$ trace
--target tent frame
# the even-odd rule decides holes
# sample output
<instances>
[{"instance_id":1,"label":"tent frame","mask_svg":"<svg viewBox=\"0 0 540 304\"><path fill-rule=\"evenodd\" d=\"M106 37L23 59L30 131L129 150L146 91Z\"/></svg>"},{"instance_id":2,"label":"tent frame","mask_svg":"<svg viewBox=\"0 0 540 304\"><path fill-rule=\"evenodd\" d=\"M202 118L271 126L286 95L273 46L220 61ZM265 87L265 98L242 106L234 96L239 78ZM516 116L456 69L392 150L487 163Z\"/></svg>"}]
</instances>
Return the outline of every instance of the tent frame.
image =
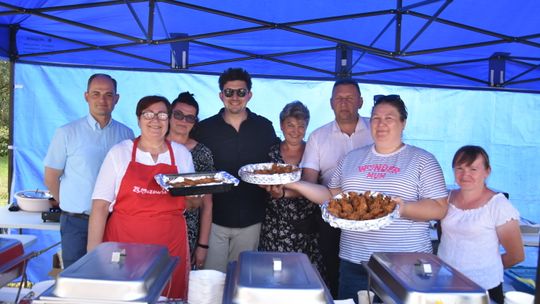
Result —
<instances>
[{"instance_id":1,"label":"tent frame","mask_svg":"<svg viewBox=\"0 0 540 304\"><path fill-rule=\"evenodd\" d=\"M189 68L253 60L265 60L318 72L328 77L324 79L334 79L346 76L355 78L364 83L361 77L367 75L392 73L398 71L412 71L426 69L471 81L484 88L503 89L510 85L531 82L539 82L540 78L526 78L526 76L540 67L540 57L518 57L508 56L507 60L522 67L518 74L500 83L494 84L489 81L451 70L459 65L485 62L487 75L490 56L458 61L450 61L426 64L413 60L412 57L424 54L436 53L509 43L520 43L540 49L540 44L532 40L540 37L540 33L526 36L513 37L440 18L440 14L451 4L453 0L429 0L421 1L405 7L402 0L397 0L395 9L375 11L280 23L276 23L179 1L167 0L115 0L101 2L58 6L31 9L15 6L5 2L0 2L0 7L7 8L0 15L25 15L48 19L89 30L107 36L111 36L127 40L126 43L98 45L67 37L60 36L15 24L9 26L12 46L9 51L9 60L36 63L31 57L96 50L101 50L154 63L163 66L163 70L170 70L170 63L127 52L120 49L140 45L158 45L185 42L225 51L239 55L232 58L187 64L187 68L177 72L189 72ZM252 23L253 26L214 32L210 32L179 38L153 39L154 22L162 22L159 2ZM282 30L335 43L335 47L316 48L265 54L258 54L239 49L231 48L200 41L207 38L233 35L243 33L270 30ZM125 4L132 14L145 38L136 37L54 16L48 13L59 11L78 10L96 7L112 7ZM387 25L369 45L365 45L351 41L320 34L297 28L297 26L338 21L356 18L363 18L382 15L394 15ZM411 45L435 22L460 29L493 37L493 40L475 43L457 44L449 47L435 48L413 51L408 51ZM280 57L291 55L325 52L333 50L337 53L343 46L361 53L347 73L340 69L330 70L286 60ZM80 47L55 51L20 54L14 46L16 34L21 30L81 45ZM359 72L352 72L352 68L359 63L365 53L395 62L404 67L388 69L376 69ZM426 20L424 25L414 34L411 40L405 43L402 39L402 17L407 15ZM390 30L394 25L395 47L390 50L378 48L373 46L386 31ZM147 31L134 10L132 4L148 2L148 17ZM413 9L439 2L439 8L432 16L419 13ZM277 78L299 78L285 75ZM253 75L263 77L272 77L272 75ZM422 85L409 83L406 85ZM306 79L321 79L312 77ZM535 64L529 62L539 62Z\"/></svg>"}]
</instances>

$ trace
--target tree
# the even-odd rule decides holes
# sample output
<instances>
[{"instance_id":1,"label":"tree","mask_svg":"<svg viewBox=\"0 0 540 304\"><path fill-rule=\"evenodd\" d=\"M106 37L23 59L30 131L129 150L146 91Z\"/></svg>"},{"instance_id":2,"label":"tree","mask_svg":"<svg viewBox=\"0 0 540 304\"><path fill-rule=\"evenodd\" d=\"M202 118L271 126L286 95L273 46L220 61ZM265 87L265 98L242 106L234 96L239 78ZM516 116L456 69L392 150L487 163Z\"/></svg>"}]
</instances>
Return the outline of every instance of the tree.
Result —
<instances>
[{"instance_id":1,"label":"tree","mask_svg":"<svg viewBox=\"0 0 540 304\"><path fill-rule=\"evenodd\" d=\"M10 90L10 77L9 62L0 60L0 127L9 127L9 112Z\"/></svg>"},{"instance_id":2,"label":"tree","mask_svg":"<svg viewBox=\"0 0 540 304\"><path fill-rule=\"evenodd\" d=\"M0 61L0 156L4 156L8 154L9 128L9 118L10 96L10 75L9 62L5 61Z\"/></svg>"}]
</instances>

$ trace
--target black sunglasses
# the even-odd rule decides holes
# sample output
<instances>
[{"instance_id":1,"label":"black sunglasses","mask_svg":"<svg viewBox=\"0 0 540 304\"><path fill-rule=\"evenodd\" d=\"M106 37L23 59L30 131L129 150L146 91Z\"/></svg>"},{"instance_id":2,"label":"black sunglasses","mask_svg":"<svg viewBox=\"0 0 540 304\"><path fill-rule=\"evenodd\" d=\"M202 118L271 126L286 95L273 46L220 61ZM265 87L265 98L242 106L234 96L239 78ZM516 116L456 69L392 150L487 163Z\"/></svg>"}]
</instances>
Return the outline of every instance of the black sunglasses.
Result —
<instances>
[{"instance_id":1,"label":"black sunglasses","mask_svg":"<svg viewBox=\"0 0 540 304\"><path fill-rule=\"evenodd\" d=\"M223 94L228 98L233 97L233 96L235 92L237 96L241 98L246 96L248 91L248 90L244 88L236 89L227 88L223 90Z\"/></svg>"},{"instance_id":2,"label":"black sunglasses","mask_svg":"<svg viewBox=\"0 0 540 304\"><path fill-rule=\"evenodd\" d=\"M373 98L375 102L376 103L382 100L393 101L397 101L401 100L400 95L397 95L393 94L391 95L375 95Z\"/></svg>"},{"instance_id":3,"label":"black sunglasses","mask_svg":"<svg viewBox=\"0 0 540 304\"><path fill-rule=\"evenodd\" d=\"M193 115L185 115L182 111L178 110L174 110L176 111L173 111L173 117L179 121L184 120L189 123L193 123L197 122L197 117Z\"/></svg>"}]
</instances>

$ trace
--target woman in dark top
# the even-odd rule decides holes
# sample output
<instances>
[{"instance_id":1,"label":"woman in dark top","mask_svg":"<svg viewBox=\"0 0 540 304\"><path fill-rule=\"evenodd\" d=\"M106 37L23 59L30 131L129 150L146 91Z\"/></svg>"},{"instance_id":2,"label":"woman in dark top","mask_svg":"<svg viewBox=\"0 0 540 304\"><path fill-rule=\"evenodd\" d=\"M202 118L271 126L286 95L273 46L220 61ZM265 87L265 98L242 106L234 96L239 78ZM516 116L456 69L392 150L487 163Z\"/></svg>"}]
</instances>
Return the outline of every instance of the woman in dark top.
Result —
<instances>
[{"instance_id":1,"label":"woman in dark top","mask_svg":"<svg viewBox=\"0 0 540 304\"><path fill-rule=\"evenodd\" d=\"M189 136L191 131L198 119L199 105L190 92L183 92L172 102L172 114L170 120L170 131L168 135L168 140L183 144L191 152L196 173L197 172L214 171L214 163L211 151L204 145L196 141ZM201 208L195 208L187 209L184 215L186 220L191 258L192 265L196 268L202 268L206 258L208 247L208 242L212 219L212 195L204 195Z\"/></svg>"},{"instance_id":2,"label":"woman in dark top","mask_svg":"<svg viewBox=\"0 0 540 304\"><path fill-rule=\"evenodd\" d=\"M318 244L318 233L309 228L310 216L317 216L317 205L302 197L296 197L289 189L286 193L273 193L268 205L260 236L259 250L264 251L295 252L305 253L316 266L320 273L324 273L322 266L322 260ZM281 143L271 146L270 157L272 162L298 165L302 158L305 146L304 136L309 122L309 111L299 100L286 105L280 114L280 126L285 138Z\"/></svg>"}]
</instances>

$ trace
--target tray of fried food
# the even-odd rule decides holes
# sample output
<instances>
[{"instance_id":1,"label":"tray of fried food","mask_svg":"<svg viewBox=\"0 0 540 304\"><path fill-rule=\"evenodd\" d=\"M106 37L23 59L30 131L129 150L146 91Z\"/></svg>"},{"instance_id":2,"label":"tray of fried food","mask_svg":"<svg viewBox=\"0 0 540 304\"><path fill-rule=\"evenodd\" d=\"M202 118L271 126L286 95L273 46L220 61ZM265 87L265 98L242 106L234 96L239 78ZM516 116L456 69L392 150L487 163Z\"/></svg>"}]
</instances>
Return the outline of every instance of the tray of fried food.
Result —
<instances>
[{"instance_id":1,"label":"tray of fried food","mask_svg":"<svg viewBox=\"0 0 540 304\"><path fill-rule=\"evenodd\" d=\"M322 214L322 218L333 227L354 231L362 231L377 230L390 224L394 219L399 217L398 208L397 203L388 196L377 192L365 191L367 192L348 192L339 194L330 200L321 204Z\"/></svg>"},{"instance_id":2,"label":"tray of fried food","mask_svg":"<svg viewBox=\"0 0 540 304\"><path fill-rule=\"evenodd\" d=\"M211 172L204 172L180 174L158 174L154 177L156 181L161 187L169 192L173 196L179 196L196 195L226 192L239 184L239 179L224 171L213 171Z\"/></svg>"},{"instance_id":3,"label":"tray of fried food","mask_svg":"<svg viewBox=\"0 0 540 304\"><path fill-rule=\"evenodd\" d=\"M301 174L301 169L298 167L290 164L276 163L259 163L255 164L249 164L244 166L239 169L238 174L244 182L260 185L277 185L291 183L300 180Z\"/></svg>"}]
</instances>

